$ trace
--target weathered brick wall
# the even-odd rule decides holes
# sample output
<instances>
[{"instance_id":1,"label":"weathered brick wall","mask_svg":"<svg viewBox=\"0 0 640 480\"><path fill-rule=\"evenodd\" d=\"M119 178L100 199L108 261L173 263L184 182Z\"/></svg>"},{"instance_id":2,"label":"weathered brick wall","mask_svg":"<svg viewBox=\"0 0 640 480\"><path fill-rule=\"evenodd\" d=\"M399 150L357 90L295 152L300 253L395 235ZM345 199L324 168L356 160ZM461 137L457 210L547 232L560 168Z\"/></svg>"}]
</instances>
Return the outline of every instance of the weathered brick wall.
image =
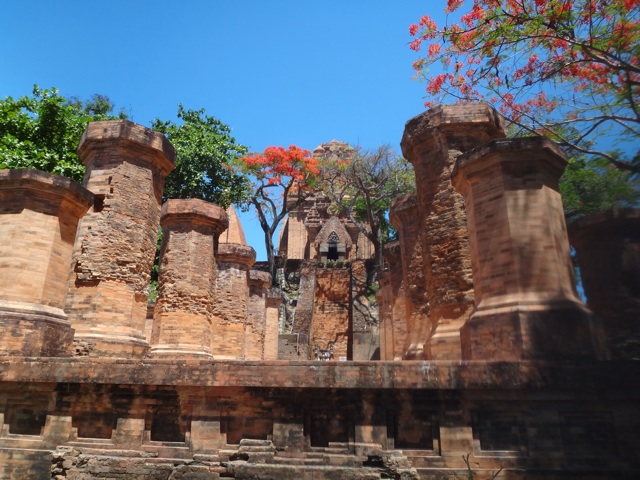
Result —
<instances>
[{"instance_id":1,"label":"weathered brick wall","mask_svg":"<svg viewBox=\"0 0 640 480\"><path fill-rule=\"evenodd\" d=\"M243 358L245 351L245 325L248 313L249 287L249 270L255 261L255 251L250 247L243 245L221 243L218 248L217 259L217 271L215 297L216 301L213 305L212 328L212 343L211 350L214 358Z\"/></svg>"},{"instance_id":2,"label":"weathered brick wall","mask_svg":"<svg viewBox=\"0 0 640 480\"><path fill-rule=\"evenodd\" d=\"M429 305L426 289L425 268L425 260L423 256L421 236L427 233L422 231L420 222L415 219L419 217L417 198L415 194L406 194L394 200L390 212L390 218L399 235L400 257L397 261L389 261L389 268L401 271L403 287L402 293L405 306L405 318L401 320L402 327L406 332L403 345L398 353L403 359L446 359L450 356L455 357L455 349L449 349L439 346L437 337L429 342L438 324L429 320ZM403 301L397 298L393 303Z\"/></svg>"},{"instance_id":3,"label":"weathered brick wall","mask_svg":"<svg viewBox=\"0 0 640 480\"><path fill-rule=\"evenodd\" d=\"M466 104L439 106L407 121L401 144L403 154L412 164L415 169L419 212L421 225L426 286L430 322L435 326L426 348L430 351L429 355L436 358L460 358L458 331L469 316L473 307L473 284L467 225L463 199L453 188L450 177L456 159L461 153L495 138L505 137L502 120L498 113L485 104Z\"/></svg>"},{"instance_id":4,"label":"weathered brick wall","mask_svg":"<svg viewBox=\"0 0 640 480\"><path fill-rule=\"evenodd\" d=\"M315 275L315 294L310 346L313 348L317 347L326 351L332 343L334 350L333 356L336 361L341 357L351 358L349 347L352 342L352 333L350 313L351 295L351 273L349 268L317 268Z\"/></svg>"},{"instance_id":5,"label":"weathered brick wall","mask_svg":"<svg viewBox=\"0 0 640 480\"><path fill-rule=\"evenodd\" d=\"M0 290L0 355L58 356L70 354L73 332L63 310L66 278L68 274L78 221L91 205L94 198L90 192L68 179L33 170L0 170L0 277L3 281L3 286Z\"/></svg>"},{"instance_id":6,"label":"weathered brick wall","mask_svg":"<svg viewBox=\"0 0 640 480\"><path fill-rule=\"evenodd\" d=\"M282 295L280 290L275 288L270 288L266 294L265 330L263 360L278 360L279 311L282 301Z\"/></svg>"},{"instance_id":7,"label":"weathered brick wall","mask_svg":"<svg viewBox=\"0 0 640 480\"><path fill-rule=\"evenodd\" d=\"M5 359L0 361L0 464L5 479L45 479L53 474L117 476L143 480L154 471L158 479L198 472L245 479L252 472L259 478L303 478L310 463L317 466L315 478L354 478L354 471L378 476L394 463L387 456L402 449L403 468L411 468L424 479L449 478L466 471L462 456L468 454L476 474L494 472L503 467L507 478L523 479L596 478L634 478L640 444L640 366L635 362L590 362L556 365L545 362L351 362L347 363L293 362L177 362L165 360L59 359ZM356 468L339 476L333 467Z\"/></svg>"},{"instance_id":8,"label":"weathered brick wall","mask_svg":"<svg viewBox=\"0 0 640 480\"><path fill-rule=\"evenodd\" d=\"M163 205L161 223L163 230L163 241L160 255L159 286L157 301L154 310L154 319L151 343L151 356L187 357L198 356L211 357L211 334L216 274L216 263L214 253L219 235L228 225L226 213L221 207L196 199L171 199Z\"/></svg>"},{"instance_id":9,"label":"weathered brick wall","mask_svg":"<svg viewBox=\"0 0 640 480\"><path fill-rule=\"evenodd\" d=\"M299 359L309 359L313 346L310 342L313 316L314 314L314 304L316 285L316 260L305 260L301 262L299 273L300 277L297 304L295 311L295 315L290 333L296 336L296 354L301 353ZM284 358L293 359L289 357L282 357L279 353L279 358ZM285 350L290 351L290 349Z\"/></svg>"},{"instance_id":10,"label":"weathered brick wall","mask_svg":"<svg viewBox=\"0 0 640 480\"><path fill-rule=\"evenodd\" d=\"M406 308L407 304L402 268L398 268L402 261L400 242L394 242L385 245L384 256L386 268L379 280L380 288L377 297L380 310L380 336L381 360L401 360L406 350L406 345L408 337Z\"/></svg>"},{"instance_id":11,"label":"weathered brick wall","mask_svg":"<svg viewBox=\"0 0 640 480\"><path fill-rule=\"evenodd\" d=\"M84 185L96 196L94 206L80 222L73 257L73 267L67 286L65 310L76 333L74 339L92 346L87 352L94 356L143 356L149 348L144 336L148 284L156 248L161 198L165 177L173 167L176 152L163 135L128 121L91 122L82 137L78 152L86 166Z\"/></svg>"},{"instance_id":12,"label":"weathered brick wall","mask_svg":"<svg viewBox=\"0 0 640 480\"><path fill-rule=\"evenodd\" d=\"M589 306L602 320L612 357L616 359L640 359L640 269L640 209L614 209L579 219L569 226L570 240L576 251L581 278Z\"/></svg>"},{"instance_id":13,"label":"weathered brick wall","mask_svg":"<svg viewBox=\"0 0 640 480\"><path fill-rule=\"evenodd\" d=\"M246 360L263 360L264 354L266 343L266 328L267 298L268 290L271 285L271 277L268 273L259 271L251 270L249 273L249 292L247 317L245 325L245 351L244 355Z\"/></svg>"},{"instance_id":14,"label":"weathered brick wall","mask_svg":"<svg viewBox=\"0 0 640 480\"><path fill-rule=\"evenodd\" d=\"M365 260L353 260L351 268L351 278L352 292L351 313L353 337L353 360L372 360L380 358L379 347L379 316L378 307L371 289L371 285L374 274L374 262Z\"/></svg>"},{"instance_id":15,"label":"weathered brick wall","mask_svg":"<svg viewBox=\"0 0 640 480\"><path fill-rule=\"evenodd\" d=\"M453 181L465 198L471 234L471 248L475 282L476 310L461 332L464 357L470 359L569 358L587 358L602 355L600 335L594 328L589 313L576 294L564 215L558 187L558 180L566 164L566 155L557 144L540 136L494 141L458 157Z\"/></svg>"}]
</instances>

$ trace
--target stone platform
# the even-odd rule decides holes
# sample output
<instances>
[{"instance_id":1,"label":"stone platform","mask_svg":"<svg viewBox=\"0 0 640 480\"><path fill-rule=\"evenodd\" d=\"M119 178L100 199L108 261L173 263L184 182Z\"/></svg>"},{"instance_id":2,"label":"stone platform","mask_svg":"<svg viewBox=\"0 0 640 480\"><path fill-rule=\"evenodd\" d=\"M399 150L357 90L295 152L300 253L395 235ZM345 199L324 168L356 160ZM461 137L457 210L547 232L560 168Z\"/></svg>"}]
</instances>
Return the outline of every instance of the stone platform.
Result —
<instances>
[{"instance_id":1,"label":"stone platform","mask_svg":"<svg viewBox=\"0 0 640 480\"><path fill-rule=\"evenodd\" d=\"M0 415L3 425L0 436L0 478L76 478L97 478L100 471L130 479L174 478L199 473L192 478L309 478L447 478L466 473L465 456L479 479L504 469L498 478L631 478L638 467L637 450L640 445L640 362L488 362L476 361L334 362L240 361L89 358L30 358L6 357L0 360Z\"/></svg>"}]
</instances>

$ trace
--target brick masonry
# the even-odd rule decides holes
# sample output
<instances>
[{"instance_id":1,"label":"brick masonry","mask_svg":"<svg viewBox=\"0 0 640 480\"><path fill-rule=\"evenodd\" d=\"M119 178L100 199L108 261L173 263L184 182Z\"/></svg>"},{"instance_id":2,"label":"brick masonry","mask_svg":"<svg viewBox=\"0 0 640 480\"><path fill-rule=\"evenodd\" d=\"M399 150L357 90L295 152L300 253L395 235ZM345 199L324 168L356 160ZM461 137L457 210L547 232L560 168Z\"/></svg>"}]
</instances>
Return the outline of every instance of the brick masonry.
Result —
<instances>
[{"instance_id":1,"label":"brick masonry","mask_svg":"<svg viewBox=\"0 0 640 480\"><path fill-rule=\"evenodd\" d=\"M66 355L70 353L73 331L63 309L65 288L78 222L93 203L93 194L69 179L37 171L21 169L17 170L0 170L0 277L4 284L0 291L0 355L51 356Z\"/></svg>"},{"instance_id":2,"label":"brick masonry","mask_svg":"<svg viewBox=\"0 0 640 480\"><path fill-rule=\"evenodd\" d=\"M327 350L333 345L333 357L337 360L341 358L352 358L352 352L350 348L352 344L352 333L350 313L351 297L351 273L349 268L322 268L316 269L315 280L315 293L313 319L310 347Z\"/></svg>"},{"instance_id":3,"label":"brick masonry","mask_svg":"<svg viewBox=\"0 0 640 480\"><path fill-rule=\"evenodd\" d=\"M405 345L408 332L393 325L396 317L406 323L406 311L386 308L406 299L403 251L399 244L389 248L390 269L384 273L379 297L383 302L383 358L393 357L392 361L247 360L247 333L264 339L263 358L274 355L276 314L279 292L264 287L266 279L253 278L258 292L251 301L249 286L252 252L235 233L217 247L216 290L212 308L211 352L227 347L230 360L191 356L138 357L130 337L117 338L119 359L103 344L96 350L87 342L75 346L89 357L0 356L0 479L56 479L120 478L128 480L206 480L218 478L319 480L396 478L402 480L493 477L523 480L636 478L640 443L640 364L628 359L602 361L600 355L584 355L583 324L546 302L526 321L548 337L552 355L531 341L533 358L512 355L525 342L506 344L500 361L487 353L498 344L501 333L513 334L498 315L482 319L478 337L487 339L486 346L478 344L474 360L396 360L395 335ZM552 262L546 256L567 252L567 245L548 247L549 238L564 242L557 223L557 196L544 159L528 163L523 152L512 163L507 148L498 161L480 162L484 166L505 164L509 167L484 178L491 186L495 176L514 188L503 193L521 206L519 191L542 179L541 197L533 195L533 209L547 209L548 215L513 219L519 230L513 234L508 260L520 266L530 251L537 263L511 294L544 299L549 289L568 298L571 286L561 285L565 258ZM89 244L98 257L80 259L95 268L84 273L105 275L85 288L100 286L101 295L114 295L88 309L102 335L122 332L121 311L131 293L148 279L144 268L125 275L118 265L123 250L112 250L111 264L96 241L118 240L124 216L111 209L111 216L95 216L122 201L120 186L135 187L119 169L110 183L107 177L91 211L81 220L78 238L96 234ZM322 332L321 341L362 330L367 321L348 317L349 296L354 294L354 275L346 269L317 269L315 261L301 262L307 269L306 282L322 293L305 302L308 317L300 319L301 330ZM182 253L168 263L184 257L184 272L178 268L163 281L176 282L172 304L185 309L174 320L184 322L184 331L170 333L171 342L206 350L206 334L190 337L208 311L208 304L194 306L178 288L181 281L205 288L212 276L208 266L202 278L185 280L192 258ZM166 149L163 140L142 127L118 123L89 130L113 146L121 158L126 153L136 169L141 165L135 156ZM419 117L417 132L436 117L463 123L464 127L439 128L440 135L455 130L446 143L461 152L484 131L469 124L479 113L490 119L493 113L468 105ZM489 259L473 280L479 282L478 308L487 300L501 300L499 291L482 282L487 271L506 272L510 269ZM216 235L205 240L184 231L186 243L209 253ZM0 269L13 260L0 235ZM138 333L145 342L153 328L153 308L144 308L151 327ZM299 335L291 335L284 347L306 347ZM496 218L514 210L507 201L496 206ZM38 305L38 295L28 291L19 299ZM19 216L0 215L0 227L6 231L8 216L21 223ZM315 314L325 315L323 330L314 328ZM308 351L292 352L288 358L308 358ZM528 164L524 181L518 180L520 167ZM633 256L633 240L621 253ZM542 245L530 245L528 230ZM470 218L472 246L475 227L473 213ZM620 284L633 290L635 284L627 279ZM0 284L0 295L14 287ZM146 248L144 242L129 245L135 249ZM222 283L219 273L233 271ZM78 300L77 292L67 289L67 295ZM113 322L113 332L104 329L108 320ZM491 241L481 245L491 254ZM149 225L155 242L155 223ZM466 206L474 208L474 194Z\"/></svg>"},{"instance_id":4,"label":"brick masonry","mask_svg":"<svg viewBox=\"0 0 640 480\"><path fill-rule=\"evenodd\" d=\"M409 336L407 324L407 305L406 290L402 268L396 268L402 263L401 248L400 243L396 241L385 245L384 250L384 259L389 268L385 269L379 280L380 287L376 295L379 306L380 324L380 344L381 360L402 360L406 351L406 347Z\"/></svg>"},{"instance_id":5,"label":"brick masonry","mask_svg":"<svg viewBox=\"0 0 640 480\"><path fill-rule=\"evenodd\" d=\"M615 209L581 218L569 225L569 232L571 243L575 248L583 286L591 309L602 321L612 357L616 359L640 359L640 209Z\"/></svg>"},{"instance_id":6,"label":"brick masonry","mask_svg":"<svg viewBox=\"0 0 640 480\"><path fill-rule=\"evenodd\" d=\"M429 305L429 321L434 327L425 346L425 357L451 359L461 358L459 330L471 313L473 306L473 284L467 225L463 199L452 187L450 176L457 157L463 152L493 139L505 136L502 118L486 104L463 104L439 106L410 120L406 124L401 143L403 154L412 164L415 169L422 244L422 254L424 258L426 293Z\"/></svg>"},{"instance_id":7,"label":"brick masonry","mask_svg":"<svg viewBox=\"0 0 640 480\"><path fill-rule=\"evenodd\" d=\"M167 356L173 358L179 358L187 356L200 356L211 357L213 305L215 301L216 269L215 251L219 236L228 226L227 216L223 208L200 200L192 199L171 199L164 204L162 210L161 224L163 231L163 242L160 255L158 296L154 311L154 319L150 354L154 356Z\"/></svg>"},{"instance_id":8,"label":"brick masonry","mask_svg":"<svg viewBox=\"0 0 640 480\"><path fill-rule=\"evenodd\" d=\"M447 349L438 347L436 343L442 335L433 339L438 324L430 322L428 297L426 289L425 268L425 260L422 253L422 237L425 233L421 232L420 223L415 220L418 215L418 204L416 195L408 194L395 199L392 204L390 212L390 220L398 232L400 251L400 261L388 261L389 270L401 269L404 298L405 322L399 321L406 326L406 334L399 354L402 359L415 359L430 358L435 360L447 358ZM452 355L456 357L455 350Z\"/></svg>"},{"instance_id":9,"label":"brick masonry","mask_svg":"<svg viewBox=\"0 0 640 480\"><path fill-rule=\"evenodd\" d=\"M213 305L212 328L212 342L211 350L214 358L227 359L239 359L244 357L245 351L245 324L248 313L249 291L249 270L255 261L255 251L249 246L230 243L221 243L218 248L217 257L217 273L215 295L216 300Z\"/></svg>"},{"instance_id":10,"label":"brick masonry","mask_svg":"<svg viewBox=\"0 0 640 480\"><path fill-rule=\"evenodd\" d=\"M555 143L541 137L495 140L459 156L452 176L456 187L464 196L470 233L476 305L473 315L463 328L461 341L464 359L514 360L520 358L606 358L603 343L587 308L579 299L575 290L568 240L558 182L566 163L566 155ZM565 335L571 335L572 342L567 344Z\"/></svg>"},{"instance_id":11,"label":"brick masonry","mask_svg":"<svg viewBox=\"0 0 640 480\"><path fill-rule=\"evenodd\" d=\"M144 335L149 280L156 249L164 177L172 170L176 152L163 135L128 121L91 122L81 139L78 153L86 166L84 184L95 196L94 205L80 222L73 255L73 268L68 281L65 308L72 326L76 331L75 340L90 345L88 355L111 356L142 356L147 353L148 345Z\"/></svg>"}]
</instances>

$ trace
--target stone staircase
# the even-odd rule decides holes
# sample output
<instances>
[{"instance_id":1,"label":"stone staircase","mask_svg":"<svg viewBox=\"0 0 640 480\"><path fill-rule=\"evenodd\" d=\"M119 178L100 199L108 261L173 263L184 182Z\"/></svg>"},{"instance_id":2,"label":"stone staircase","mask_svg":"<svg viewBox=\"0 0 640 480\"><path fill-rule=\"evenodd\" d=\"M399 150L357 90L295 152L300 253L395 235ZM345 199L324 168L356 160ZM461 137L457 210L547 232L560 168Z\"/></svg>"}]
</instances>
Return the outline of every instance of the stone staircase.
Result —
<instances>
[{"instance_id":1,"label":"stone staircase","mask_svg":"<svg viewBox=\"0 0 640 480\"><path fill-rule=\"evenodd\" d=\"M298 452L278 451L270 440L242 439L237 450L219 450L218 456L229 461L222 461L222 465L226 466L231 477L241 480L373 480L385 479L414 480L420 479L417 472L401 451L383 451L379 445L359 445L351 446L345 443L331 443L325 448L316 448L310 452Z\"/></svg>"}]
</instances>

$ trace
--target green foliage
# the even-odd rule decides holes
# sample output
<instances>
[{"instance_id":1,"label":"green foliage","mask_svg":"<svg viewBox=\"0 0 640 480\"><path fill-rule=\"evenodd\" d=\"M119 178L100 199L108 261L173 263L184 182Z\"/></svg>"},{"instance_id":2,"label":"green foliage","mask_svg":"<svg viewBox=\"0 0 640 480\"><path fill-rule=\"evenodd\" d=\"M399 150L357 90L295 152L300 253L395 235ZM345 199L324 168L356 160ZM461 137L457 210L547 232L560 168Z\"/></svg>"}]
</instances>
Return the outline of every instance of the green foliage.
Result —
<instances>
[{"instance_id":1,"label":"green foliage","mask_svg":"<svg viewBox=\"0 0 640 480\"><path fill-rule=\"evenodd\" d=\"M247 175L236 172L233 168L236 160L247 153L247 147L236 143L232 136L230 127L213 117L205 114L205 110L188 110L179 104L177 117L183 122L179 125L171 121L163 121L156 118L152 123L152 128L166 135L177 151L176 166L165 181L164 198L199 198L225 207L245 201L250 185Z\"/></svg>"},{"instance_id":2,"label":"green foliage","mask_svg":"<svg viewBox=\"0 0 640 480\"><path fill-rule=\"evenodd\" d=\"M20 97L16 100L9 96L0 102L0 168L31 168L69 177L81 183L84 173L84 166L76 153L79 140L89 121L110 118L108 114L113 105L107 97L99 96L105 103L96 118L93 107L88 109L77 99L71 102L59 95L57 89L43 90L36 85L33 89L33 95Z\"/></svg>"},{"instance_id":3,"label":"green foliage","mask_svg":"<svg viewBox=\"0 0 640 480\"><path fill-rule=\"evenodd\" d=\"M392 201L398 196L415 190L415 181L414 170L407 160L397 155L386 145L374 150L363 152L356 148L349 147L348 154L329 155L322 167L322 188L332 201L338 210L348 215L361 231L373 243L377 267L382 268L382 245L394 236L395 232L388 219L389 209Z\"/></svg>"},{"instance_id":4,"label":"green foliage","mask_svg":"<svg viewBox=\"0 0 640 480\"><path fill-rule=\"evenodd\" d=\"M565 214L568 220L573 220L582 216L615 207L637 206L640 200L640 182L629 172L612 167L610 163L603 161L586 161L583 157L571 158L560 181L560 191L562 195Z\"/></svg>"}]
</instances>

